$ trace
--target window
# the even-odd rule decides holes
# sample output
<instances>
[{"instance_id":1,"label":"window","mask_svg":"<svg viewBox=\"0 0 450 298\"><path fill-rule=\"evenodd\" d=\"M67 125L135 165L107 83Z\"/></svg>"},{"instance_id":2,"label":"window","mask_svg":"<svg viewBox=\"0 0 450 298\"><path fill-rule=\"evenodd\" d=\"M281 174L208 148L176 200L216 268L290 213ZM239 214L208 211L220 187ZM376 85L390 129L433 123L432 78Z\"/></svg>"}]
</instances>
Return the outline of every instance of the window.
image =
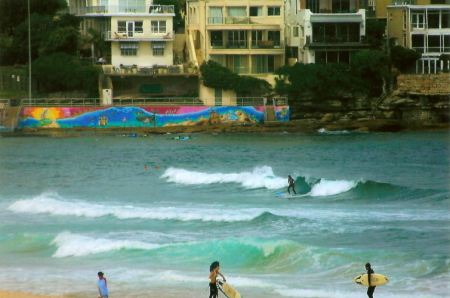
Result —
<instances>
[{"instance_id":1,"label":"window","mask_svg":"<svg viewBox=\"0 0 450 298\"><path fill-rule=\"evenodd\" d=\"M299 27L297 26L295 26L291 29L293 30L292 32L292 36L295 37L299 37Z\"/></svg>"},{"instance_id":2,"label":"window","mask_svg":"<svg viewBox=\"0 0 450 298\"><path fill-rule=\"evenodd\" d=\"M126 31L126 21L118 21L118 33L125 33Z\"/></svg>"},{"instance_id":3,"label":"window","mask_svg":"<svg viewBox=\"0 0 450 298\"><path fill-rule=\"evenodd\" d=\"M134 29L136 33L143 33L143 21L135 21Z\"/></svg>"},{"instance_id":4,"label":"window","mask_svg":"<svg viewBox=\"0 0 450 298\"><path fill-rule=\"evenodd\" d=\"M228 31L228 46L232 48L246 47L247 41L247 34L246 36L247 31L239 30L231 30L233 31Z\"/></svg>"},{"instance_id":5,"label":"window","mask_svg":"<svg viewBox=\"0 0 450 298\"><path fill-rule=\"evenodd\" d=\"M166 33L166 21L151 21L151 32L154 33Z\"/></svg>"},{"instance_id":6,"label":"window","mask_svg":"<svg viewBox=\"0 0 450 298\"><path fill-rule=\"evenodd\" d=\"M246 11L246 7L228 7L228 17L246 17L247 15Z\"/></svg>"},{"instance_id":7,"label":"window","mask_svg":"<svg viewBox=\"0 0 450 298\"><path fill-rule=\"evenodd\" d=\"M306 3L306 9L308 9L313 13L319 13L319 1L317 0L307 0Z\"/></svg>"},{"instance_id":8,"label":"window","mask_svg":"<svg viewBox=\"0 0 450 298\"><path fill-rule=\"evenodd\" d=\"M280 7L267 7L267 15L270 16L280 16Z\"/></svg>"},{"instance_id":9,"label":"window","mask_svg":"<svg viewBox=\"0 0 450 298\"><path fill-rule=\"evenodd\" d=\"M133 33L143 33L143 21L118 21L117 23L118 31L116 32L121 33L128 33L128 36L132 37L133 35Z\"/></svg>"},{"instance_id":10,"label":"window","mask_svg":"<svg viewBox=\"0 0 450 298\"><path fill-rule=\"evenodd\" d=\"M420 34L420 35L415 34L411 36L411 38L412 48L418 52L419 53L424 53L425 41L425 36Z\"/></svg>"},{"instance_id":11,"label":"window","mask_svg":"<svg viewBox=\"0 0 450 298\"><path fill-rule=\"evenodd\" d=\"M403 30L406 30L407 28L407 11L405 10L403 10Z\"/></svg>"},{"instance_id":12,"label":"window","mask_svg":"<svg viewBox=\"0 0 450 298\"><path fill-rule=\"evenodd\" d=\"M423 12L414 12L416 13L412 13L411 16L412 20L411 21L412 28L424 29L425 25L425 16Z\"/></svg>"},{"instance_id":13,"label":"window","mask_svg":"<svg viewBox=\"0 0 450 298\"><path fill-rule=\"evenodd\" d=\"M210 35L211 37L211 46L216 47L223 47L223 31L211 31Z\"/></svg>"},{"instance_id":14,"label":"window","mask_svg":"<svg viewBox=\"0 0 450 298\"><path fill-rule=\"evenodd\" d=\"M137 55L138 43L139 42L120 42L121 55L126 56L135 56Z\"/></svg>"},{"instance_id":15,"label":"window","mask_svg":"<svg viewBox=\"0 0 450 298\"><path fill-rule=\"evenodd\" d=\"M403 34L403 46L404 48L408 48L407 43L407 35L405 34Z\"/></svg>"},{"instance_id":16,"label":"window","mask_svg":"<svg viewBox=\"0 0 450 298\"><path fill-rule=\"evenodd\" d=\"M154 56L164 56L164 50L166 46L166 43L163 41L153 41L151 44Z\"/></svg>"},{"instance_id":17,"label":"window","mask_svg":"<svg viewBox=\"0 0 450 298\"><path fill-rule=\"evenodd\" d=\"M223 22L223 20L222 7L210 7L210 17L209 24L222 24Z\"/></svg>"},{"instance_id":18,"label":"window","mask_svg":"<svg viewBox=\"0 0 450 298\"><path fill-rule=\"evenodd\" d=\"M250 7L250 12L249 16L252 17L258 17L263 15L262 11L262 7Z\"/></svg>"},{"instance_id":19,"label":"window","mask_svg":"<svg viewBox=\"0 0 450 298\"><path fill-rule=\"evenodd\" d=\"M427 52L431 52L438 53L440 52L440 44L441 36L439 35L429 35L428 38L428 47Z\"/></svg>"}]
</instances>

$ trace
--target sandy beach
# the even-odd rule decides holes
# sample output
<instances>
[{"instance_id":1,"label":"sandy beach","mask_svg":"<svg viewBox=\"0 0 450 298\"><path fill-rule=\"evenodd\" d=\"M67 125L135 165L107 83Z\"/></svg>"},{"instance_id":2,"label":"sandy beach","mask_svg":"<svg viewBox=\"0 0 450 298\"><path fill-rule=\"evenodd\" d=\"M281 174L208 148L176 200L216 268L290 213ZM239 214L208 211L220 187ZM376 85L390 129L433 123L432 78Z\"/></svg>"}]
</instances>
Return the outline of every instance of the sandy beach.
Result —
<instances>
[{"instance_id":1,"label":"sandy beach","mask_svg":"<svg viewBox=\"0 0 450 298\"><path fill-rule=\"evenodd\" d=\"M4 291L0 290L0 298L67 298L67 296L54 296L38 295L27 293L14 292Z\"/></svg>"}]
</instances>

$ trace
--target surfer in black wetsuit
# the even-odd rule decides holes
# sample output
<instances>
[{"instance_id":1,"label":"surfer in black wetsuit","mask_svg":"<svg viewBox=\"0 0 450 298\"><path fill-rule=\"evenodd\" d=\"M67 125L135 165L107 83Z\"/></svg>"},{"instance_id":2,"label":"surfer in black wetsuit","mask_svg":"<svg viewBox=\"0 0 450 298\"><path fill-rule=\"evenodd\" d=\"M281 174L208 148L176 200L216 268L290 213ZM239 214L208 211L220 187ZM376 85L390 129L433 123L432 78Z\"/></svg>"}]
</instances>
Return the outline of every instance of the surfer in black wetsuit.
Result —
<instances>
[{"instance_id":1,"label":"surfer in black wetsuit","mask_svg":"<svg viewBox=\"0 0 450 298\"><path fill-rule=\"evenodd\" d=\"M367 294L369 298L373 298L373 294L375 290L376 286L371 286L371 274L374 274L374 270L371 268L371 264L369 263L368 262L365 266L366 271L367 269L368 278L369 288L368 286Z\"/></svg>"},{"instance_id":2,"label":"surfer in black wetsuit","mask_svg":"<svg viewBox=\"0 0 450 298\"><path fill-rule=\"evenodd\" d=\"M219 262L217 260L210 265L210 273L209 277L210 281L209 285L210 287L210 294L209 298L217 298L218 296L217 280L217 276L220 275L223 279L224 283L226 281L225 277L219 272L220 266Z\"/></svg>"},{"instance_id":3,"label":"surfer in black wetsuit","mask_svg":"<svg viewBox=\"0 0 450 298\"><path fill-rule=\"evenodd\" d=\"M295 194L296 194L295 187L295 180L290 176L292 175L288 175L288 185L289 183L288 190L287 188L289 195L290 193L290 192L291 187L294 193Z\"/></svg>"}]
</instances>

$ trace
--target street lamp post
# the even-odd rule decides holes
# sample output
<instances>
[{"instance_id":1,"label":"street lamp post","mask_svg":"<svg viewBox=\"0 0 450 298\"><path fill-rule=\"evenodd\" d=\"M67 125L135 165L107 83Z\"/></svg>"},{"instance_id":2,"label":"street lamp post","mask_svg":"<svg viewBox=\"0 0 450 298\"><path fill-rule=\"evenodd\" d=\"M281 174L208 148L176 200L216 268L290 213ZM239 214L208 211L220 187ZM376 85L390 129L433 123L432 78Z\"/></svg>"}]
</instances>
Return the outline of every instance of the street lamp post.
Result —
<instances>
[{"instance_id":1,"label":"street lamp post","mask_svg":"<svg viewBox=\"0 0 450 298\"><path fill-rule=\"evenodd\" d=\"M32 93L32 89L31 91L32 86L31 79L31 26L30 7L30 0L28 0L28 65L29 75L28 79L29 83L28 90L29 88L29 101L31 101Z\"/></svg>"}]
</instances>

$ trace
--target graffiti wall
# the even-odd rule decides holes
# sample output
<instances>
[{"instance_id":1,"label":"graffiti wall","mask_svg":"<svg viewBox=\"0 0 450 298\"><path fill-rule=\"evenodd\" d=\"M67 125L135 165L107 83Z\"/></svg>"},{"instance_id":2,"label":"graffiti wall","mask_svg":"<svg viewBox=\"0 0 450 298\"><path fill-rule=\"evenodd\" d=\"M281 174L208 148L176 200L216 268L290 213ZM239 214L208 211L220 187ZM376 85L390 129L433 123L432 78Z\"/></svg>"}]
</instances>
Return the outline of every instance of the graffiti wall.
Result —
<instances>
[{"instance_id":1,"label":"graffiti wall","mask_svg":"<svg viewBox=\"0 0 450 298\"><path fill-rule=\"evenodd\" d=\"M32 107L22 108L21 115L18 125L19 129L27 127L38 128L63 128L86 127L104 128L117 127L161 127L179 125L205 125L223 123L239 122L244 123L259 123L264 117L264 106L246 107L227 106L219 107L193 106L175 106L171 107L53 107ZM278 106L274 108L277 121L289 121L289 106Z\"/></svg>"}]
</instances>

